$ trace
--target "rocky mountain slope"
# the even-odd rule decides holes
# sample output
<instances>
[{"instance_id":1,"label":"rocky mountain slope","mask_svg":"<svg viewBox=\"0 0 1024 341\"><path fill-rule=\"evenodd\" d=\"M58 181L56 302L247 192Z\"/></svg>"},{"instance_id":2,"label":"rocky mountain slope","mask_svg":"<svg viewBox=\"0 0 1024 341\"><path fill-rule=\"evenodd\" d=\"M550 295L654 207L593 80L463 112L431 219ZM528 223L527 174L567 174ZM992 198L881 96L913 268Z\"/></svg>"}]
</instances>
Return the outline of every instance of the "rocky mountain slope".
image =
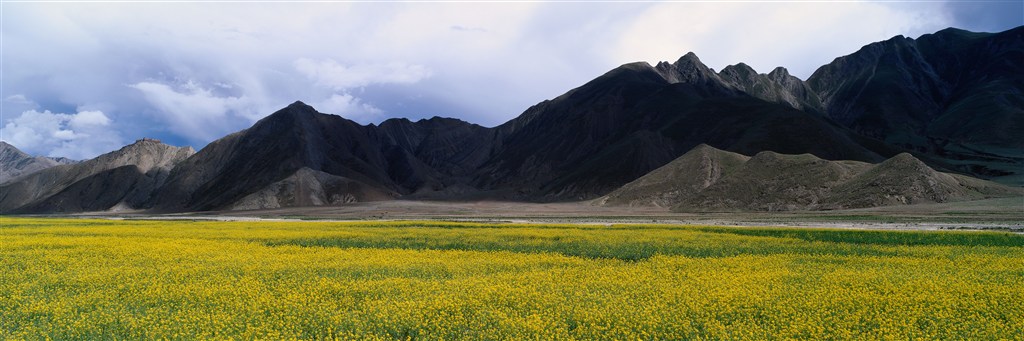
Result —
<instances>
[{"instance_id":1,"label":"rocky mountain slope","mask_svg":"<svg viewBox=\"0 0 1024 341\"><path fill-rule=\"evenodd\" d=\"M323 114L303 103L296 102L256 123L250 128L215 141L175 168L165 188L149 204L159 211L202 210L240 208L260 208L389 199L418 192L437 190L457 183L478 166L483 155L488 155L488 147L494 130L452 119L437 118L415 122L399 119L385 121L379 126L364 126L338 116Z\"/></svg>"},{"instance_id":2,"label":"rocky mountain slope","mask_svg":"<svg viewBox=\"0 0 1024 341\"><path fill-rule=\"evenodd\" d=\"M23 176L45 169L59 165L76 163L74 161L63 157L55 158L28 155L15 147L5 142L0 141L0 184L11 182Z\"/></svg>"},{"instance_id":3,"label":"rocky mountain slope","mask_svg":"<svg viewBox=\"0 0 1024 341\"><path fill-rule=\"evenodd\" d=\"M886 41L870 44L850 55L841 57L817 70L806 82L818 96L828 117L862 135L879 139L889 144L932 157L949 169L1019 185L1024 184L1021 174L1024 167L1024 109L1024 26L999 33L976 33L950 28L914 39L898 36Z\"/></svg>"},{"instance_id":4,"label":"rocky mountain slope","mask_svg":"<svg viewBox=\"0 0 1024 341\"><path fill-rule=\"evenodd\" d=\"M163 183L174 166L194 153L192 147L174 147L149 139L142 139L120 149L80 163L51 167L23 177L17 181L0 186L0 211L7 213L63 212L95 211L99 210L140 208Z\"/></svg>"},{"instance_id":5,"label":"rocky mountain slope","mask_svg":"<svg viewBox=\"0 0 1024 341\"><path fill-rule=\"evenodd\" d=\"M656 67L645 63L625 64L555 99L542 103L528 111L530 119L502 140L491 158L484 163L473 184L481 189L515 191L523 197L545 200L579 200L593 198L607 193L672 160L702 143L730 151L751 154L765 149L789 153L811 153L825 158L879 161L898 152L879 142L861 137L818 114L795 109L784 101L792 95L770 97L771 101L755 97L740 90L705 66L691 52L674 63L659 63ZM783 89L785 84L777 84L777 89ZM792 79L779 77L784 83ZM765 75L766 82L773 82Z\"/></svg>"},{"instance_id":6,"label":"rocky mountain slope","mask_svg":"<svg viewBox=\"0 0 1024 341\"><path fill-rule=\"evenodd\" d=\"M627 184L607 195L599 199L594 203L604 206L643 206L670 207L675 205L685 198L691 197L715 183L723 177L731 174L750 158L740 154L723 151L709 146L705 144L701 144L677 159Z\"/></svg>"},{"instance_id":7,"label":"rocky mountain slope","mask_svg":"<svg viewBox=\"0 0 1024 341\"><path fill-rule=\"evenodd\" d=\"M702 145L664 166L595 201L597 205L671 207L676 211L728 211L739 210L762 211L826 210L926 203L939 203L1024 195L1024 189L1010 187L966 176L937 172L909 154L903 153L878 164L850 161L828 161L809 154L789 155L767 151L748 157Z\"/></svg>"}]
</instances>

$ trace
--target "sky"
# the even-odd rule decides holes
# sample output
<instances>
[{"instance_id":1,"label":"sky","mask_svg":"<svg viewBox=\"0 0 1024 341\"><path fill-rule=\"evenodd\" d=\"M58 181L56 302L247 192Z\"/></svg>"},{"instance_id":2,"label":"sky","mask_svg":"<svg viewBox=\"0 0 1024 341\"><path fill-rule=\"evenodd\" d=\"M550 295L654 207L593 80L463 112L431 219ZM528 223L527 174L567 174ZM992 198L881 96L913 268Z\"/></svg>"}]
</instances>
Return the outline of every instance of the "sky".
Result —
<instances>
[{"instance_id":1,"label":"sky","mask_svg":"<svg viewBox=\"0 0 1024 341\"><path fill-rule=\"evenodd\" d=\"M30 154L85 159L114 150L143 137L158 138L171 145L201 147L225 135L251 126L254 122L299 99L325 113L336 114L363 124L378 124L387 118L404 117L414 120L435 116L452 117L491 127L518 116L531 105L555 97L625 63L672 61L691 51L715 71L742 61L763 74L780 65L804 80L818 67L867 44L900 35L915 37L950 27L994 33L1024 24L1024 1L823 2L816 1L724 2L340 2L0 2L0 138Z\"/></svg>"}]
</instances>

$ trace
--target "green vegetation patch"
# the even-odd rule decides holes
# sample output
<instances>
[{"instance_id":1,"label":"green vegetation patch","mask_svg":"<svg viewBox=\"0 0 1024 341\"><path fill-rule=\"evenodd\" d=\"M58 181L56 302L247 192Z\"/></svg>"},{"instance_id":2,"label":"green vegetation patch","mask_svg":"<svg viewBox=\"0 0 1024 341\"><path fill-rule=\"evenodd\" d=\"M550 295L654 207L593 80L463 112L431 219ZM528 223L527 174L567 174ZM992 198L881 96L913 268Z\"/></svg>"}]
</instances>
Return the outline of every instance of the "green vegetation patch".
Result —
<instances>
[{"instance_id":1,"label":"green vegetation patch","mask_svg":"<svg viewBox=\"0 0 1024 341\"><path fill-rule=\"evenodd\" d=\"M939 246L987 246L1024 247L1024 235L1005 232L975 231L894 231L872 230L836 229L793 228L736 227L703 226L695 229L709 232L741 235L798 239L808 241L836 243L846 243L870 245L897 245L920 246L930 245Z\"/></svg>"}]
</instances>

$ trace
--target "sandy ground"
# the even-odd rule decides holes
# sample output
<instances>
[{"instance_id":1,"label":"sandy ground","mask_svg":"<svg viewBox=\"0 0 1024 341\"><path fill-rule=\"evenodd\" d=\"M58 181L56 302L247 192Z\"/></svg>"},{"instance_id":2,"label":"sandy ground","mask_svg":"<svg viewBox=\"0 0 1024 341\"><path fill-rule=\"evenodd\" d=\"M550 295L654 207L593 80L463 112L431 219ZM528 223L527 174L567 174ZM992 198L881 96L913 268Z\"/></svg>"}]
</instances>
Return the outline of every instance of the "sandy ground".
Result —
<instances>
[{"instance_id":1,"label":"sandy ground","mask_svg":"<svg viewBox=\"0 0 1024 341\"><path fill-rule=\"evenodd\" d=\"M401 200L350 204L341 206L304 207L243 211L227 211L150 215L141 212L116 214L96 213L85 215L97 217L141 219L253 220L291 221L314 220L344 221L357 220L401 220L418 219L459 221L502 222L578 223L585 224L644 223L710 225L773 226L794 226L875 229L920 230L958 229L971 230L1003 230L1024 233L1024 197L954 203L896 206L853 210L806 212L738 212L675 213L663 208L603 207L592 205L588 202L562 203L532 203L487 201L465 202L418 201Z\"/></svg>"}]
</instances>

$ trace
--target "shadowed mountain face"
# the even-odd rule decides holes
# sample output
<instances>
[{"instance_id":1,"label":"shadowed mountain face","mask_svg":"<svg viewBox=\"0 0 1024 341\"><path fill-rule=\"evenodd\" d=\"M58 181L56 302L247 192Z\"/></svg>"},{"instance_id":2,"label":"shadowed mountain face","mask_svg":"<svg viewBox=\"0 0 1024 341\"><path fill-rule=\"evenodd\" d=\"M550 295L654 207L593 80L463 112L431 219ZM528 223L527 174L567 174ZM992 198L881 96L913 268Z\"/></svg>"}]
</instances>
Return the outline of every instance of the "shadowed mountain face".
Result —
<instances>
[{"instance_id":1,"label":"shadowed mountain face","mask_svg":"<svg viewBox=\"0 0 1024 341\"><path fill-rule=\"evenodd\" d=\"M175 168L166 187L151 203L155 208L166 211L272 207L389 199L419 191L437 190L456 183L479 165L480 161L489 151L493 130L453 119L437 118L415 122L400 119L386 121L379 126L363 126L338 116L319 113L310 106L297 102L255 123L253 127L217 140Z\"/></svg>"},{"instance_id":2,"label":"shadowed mountain face","mask_svg":"<svg viewBox=\"0 0 1024 341\"><path fill-rule=\"evenodd\" d=\"M748 94L736 86L740 81L728 81L705 66L691 53L672 64L661 63L654 67L644 63L627 64L559 97L531 109L530 121L504 139L492 158L484 164L474 184L485 189L514 190L526 197L554 200L579 200L600 196L668 162L701 143L740 153L755 153L764 149L790 153L810 153L824 158L878 161L896 153L894 149L869 141L815 113L794 109L787 100L797 103L814 103L814 97L802 86L793 87L794 78L782 76L779 70L773 78L763 75L753 76L759 83L743 84L746 88L761 89L765 100ZM792 87L799 95L788 92Z\"/></svg>"},{"instance_id":3,"label":"shadowed mountain face","mask_svg":"<svg viewBox=\"0 0 1024 341\"><path fill-rule=\"evenodd\" d=\"M59 165L76 163L75 161L65 158L54 158L29 155L19 150L15 147L5 142L0 141L0 184L11 182L18 178L41 170Z\"/></svg>"},{"instance_id":4,"label":"shadowed mountain face","mask_svg":"<svg viewBox=\"0 0 1024 341\"><path fill-rule=\"evenodd\" d=\"M764 75L741 63L714 72L690 52L674 63L628 63L556 98L539 103L509 122L492 129L445 117L420 120L392 119L367 127L338 116L323 114L299 101L272 114L247 129L214 141L197 153L143 143L76 165L47 168L0 187L0 208L6 212L40 212L146 208L164 212L322 205L400 198L429 199L491 199L541 201L585 200L602 197L600 202L611 205L652 205L677 208L774 210L839 208L956 200L997 195L1006 188L929 168L1024 183L1024 95L1024 45L1021 28L992 35L949 29L915 39L900 37L869 45L818 69L806 83L779 67ZM23 155L6 152L0 154L3 167L25 161Z\"/></svg>"},{"instance_id":5,"label":"shadowed mountain face","mask_svg":"<svg viewBox=\"0 0 1024 341\"><path fill-rule=\"evenodd\" d=\"M1005 183L1024 184L1020 178L1024 163L1024 104L1024 26L999 33L975 33L951 28L912 39L899 36L883 42L870 44L853 54L839 58L817 70L806 82L820 97L827 116L864 136L880 139L889 144L932 157L946 168L988 178L1003 178Z\"/></svg>"}]
</instances>

